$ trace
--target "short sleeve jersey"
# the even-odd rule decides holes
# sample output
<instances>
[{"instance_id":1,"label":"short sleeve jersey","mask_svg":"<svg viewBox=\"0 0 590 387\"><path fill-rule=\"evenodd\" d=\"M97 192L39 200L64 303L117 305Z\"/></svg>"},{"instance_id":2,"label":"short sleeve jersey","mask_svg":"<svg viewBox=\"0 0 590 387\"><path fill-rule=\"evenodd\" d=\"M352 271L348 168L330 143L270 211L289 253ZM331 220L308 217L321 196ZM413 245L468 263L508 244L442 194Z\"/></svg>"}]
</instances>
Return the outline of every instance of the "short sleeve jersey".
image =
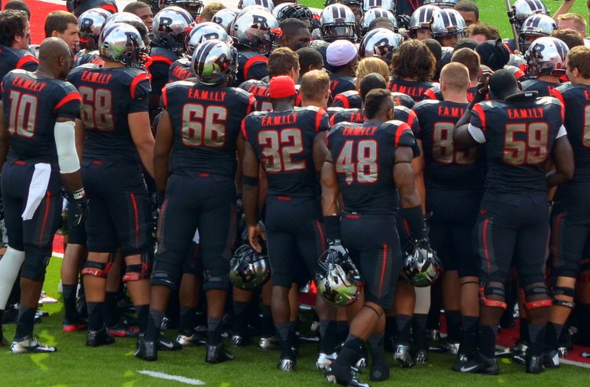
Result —
<instances>
[{"instance_id":1,"label":"short sleeve jersey","mask_svg":"<svg viewBox=\"0 0 590 387\"><path fill-rule=\"evenodd\" d=\"M255 101L252 95L240 89L231 87L211 87L188 81L178 81L164 86L162 97L162 107L168 111L174 132L174 138L170 163L171 172L192 171L234 177L236 169L236 141L240 131L240 125L245 116L251 112Z\"/></svg>"},{"instance_id":2,"label":"short sleeve jersey","mask_svg":"<svg viewBox=\"0 0 590 387\"><path fill-rule=\"evenodd\" d=\"M21 69L27 71L36 71L38 66L38 59L27 50L19 50L0 45L0 81L10 71L16 69Z\"/></svg>"},{"instance_id":3,"label":"short sleeve jersey","mask_svg":"<svg viewBox=\"0 0 590 387\"><path fill-rule=\"evenodd\" d=\"M334 74L330 74L330 84L329 88L332 95L337 95L346 91L355 90L356 85L356 81L354 77L346 76L341 76Z\"/></svg>"},{"instance_id":4,"label":"short sleeve jersey","mask_svg":"<svg viewBox=\"0 0 590 387\"><path fill-rule=\"evenodd\" d=\"M168 76L168 81L169 83L188 79L196 76L192 69L191 64L191 60L187 58L181 58L172 63L169 69Z\"/></svg>"},{"instance_id":5,"label":"short sleeve jersey","mask_svg":"<svg viewBox=\"0 0 590 387\"><path fill-rule=\"evenodd\" d=\"M248 80L242 83L239 87L247 92L252 94L256 100L255 109L253 110L264 112L272 110L272 105L270 101L269 90L269 83L262 80L253 80Z\"/></svg>"},{"instance_id":6,"label":"short sleeve jersey","mask_svg":"<svg viewBox=\"0 0 590 387\"><path fill-rule=\"evenodd\" d=\"M312 197L319 193L319 183L313 160L313 145L316 135L321 132L327 132L330 127L327 113L323 109L310 106L286 111L254 112L247 116L242 123L242 135L251 145L267 173L268 185L268 195L273 196Z\"/></svg>"},{"instance_id":7,"label":"short sleeve jersey","mask_svg":"<svg viewBox=\"0 0 590 387\"><path fill-rule=\"evenodd\" d=\"M37 77L34 73L21 70L13 70L4 77L2 83L2 90L4 106L4 120L8 127L8 139L10 147L7 160L28 160L53 164L57 164L58 160L54 135L54 128L57 117L72 120L79 116L80 108L80 96L77 90L69 83L61 80Z\"/></svg>"}]
</instances>

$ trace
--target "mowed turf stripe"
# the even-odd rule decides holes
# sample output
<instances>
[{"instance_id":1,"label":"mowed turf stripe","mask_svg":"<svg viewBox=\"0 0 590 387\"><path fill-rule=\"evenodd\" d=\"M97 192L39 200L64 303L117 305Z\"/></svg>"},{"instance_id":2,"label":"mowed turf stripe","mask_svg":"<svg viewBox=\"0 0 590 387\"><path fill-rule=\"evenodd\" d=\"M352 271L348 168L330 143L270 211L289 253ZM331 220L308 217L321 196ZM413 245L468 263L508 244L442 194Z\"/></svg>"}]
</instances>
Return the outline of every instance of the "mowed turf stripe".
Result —
<instances>
[{"instance_id":1,"label":"mowed turf stripe","mask_svg":"<svg viewBox=\"0 0 590 387\"><path fill-rule=\"evenodd\" d=\"M145 370L140 370L142 371L137 371L138 373L152 377L162 379L174 381L190 385L196 385L200 386L205 385L205 382L197 379L193 379L181 376L176 375L172 375L160 372Z\"/></svg>"}]
</instances>

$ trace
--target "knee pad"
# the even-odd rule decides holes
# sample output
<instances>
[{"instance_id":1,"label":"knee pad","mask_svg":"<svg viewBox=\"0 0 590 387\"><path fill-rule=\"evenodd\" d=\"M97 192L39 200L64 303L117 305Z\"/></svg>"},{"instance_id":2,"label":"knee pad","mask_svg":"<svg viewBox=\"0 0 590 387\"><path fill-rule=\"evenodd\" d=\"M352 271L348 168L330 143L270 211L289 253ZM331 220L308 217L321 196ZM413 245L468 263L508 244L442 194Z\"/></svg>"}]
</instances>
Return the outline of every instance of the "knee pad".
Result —
<instances>
[{"instance_id":1,"label":"knee pad","mask_svg":"<svg viewBox=\"0 0 590 387\"><path fill-rule=\"evenodd\" d=\"M525 308L528 310L537 308L548 307L552 305L552 300L548 297L549 293L547 288L544 284L542 285L532 285L523 289L523 292L525 296ZM530 297L539 296L543 296L544 294L548 298L539 300L527 301Z\"/></svg>"},{"instance_id":2,"label":"knee pad","mask_svg":"<svg viewBox=\"0 0 590 387\"><path fill-rule=\"evenodd\" d=\"M111 254L107 263L103 263L91 261L87 261L85 262L81 271L81 275L87 275L100 278L106 278L112 267L115 259L115 254Z\"/></svg>"},{"instance_id":3,"label":"knee pad","mask_svg":"<svg viewBox=\"0 0 590 387\"><path fill-rule=\"evenodd\" d=\"M177 286L178 278L172 274L165 272L156 270L153 274L151 280L151 286L164 286L168 288L172 291L176 290Z\"/></svg>"},{"instance_id":4,"label":"knee pad","mask_svg":"<svg viewBox=\"0 0 590 387\"><path fill-rule=\"evenodd\" d=\"M124 283L131 281L137 281L151 278L150 277L150 265L144 261L142 264L134 265L130 265L126 266L126 272L122 279Z\"/></svg>"},{"instance_id":5,"label":"knee pad","mask_svg":"<svg viewBox=\"0 0 590 387\"><path fill-rule=\"evenodd\" d=\"M214 272L207 270L203 272L204 276L204 283L203 287L205 291L214 289L225 290L230 290L230 284L229 280L228 273Z\"/></svg>"},{"instance_id":6,"label":"knee pad","mask_svg":"<svg viewBox=\"0 0 590 387\"><path fill-rule=\"evenodd\" d=\"M487 285L480 287L479 295L480 301L481 306L496 307L503 309L507 309L507 303L502 301L488 299L485 297L491 294L495 295L500 296L505 299L505 292L504 288Z\"/></svg>"},{"instance_id":7,"label":"knee pad","mask_svg":"<svg viewBox=\"0 0 590 387\"><path fill-rule=\"evenodd\" d=\"M575 291L573 288L553 286L552 291L553 296L561 295L573 298L575 297ZM574 310L575 304L573 301L567 301L559 299L553 297L552 301L552 305L560 306L569 308Z\"/></svg>"},{"instance_id":8,"label":"knee pad","mask_svg":"<svg viewBox=\"0 0 590 387\"><path fill-rule=\"evenodd\" d=\"M25 258L23 266L22 265L21 276L24 278L39 282L43 282L45 278L46 268L49 264L50 256L48 255L29 255L25 254Z\"/></svg>"}]
</instances>

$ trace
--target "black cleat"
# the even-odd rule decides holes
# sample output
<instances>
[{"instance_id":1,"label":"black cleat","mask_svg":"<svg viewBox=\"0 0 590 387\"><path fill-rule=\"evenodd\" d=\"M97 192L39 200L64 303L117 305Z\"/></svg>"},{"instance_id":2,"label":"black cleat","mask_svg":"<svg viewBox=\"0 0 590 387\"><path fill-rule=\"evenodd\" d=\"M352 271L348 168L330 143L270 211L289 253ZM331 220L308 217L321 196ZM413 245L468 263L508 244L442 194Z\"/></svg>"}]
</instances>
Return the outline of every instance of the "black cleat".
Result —
<instances>
[{"instance_id":1,"label":"black cleat","mask_svg":"<svg viewBox=\"0 0 590 387\"><path fill-rule=\"evenodd\" d=\"M229 351L224 347L223 343L219 343L218 345L207 345L206 357L205 360L207 363L214 364L232 360L236 357Z\"/></svg>"},{"instance_id":2,"label":"black cleat","mask_svg":"<svg viewBox=\"0 0 590 387\"><path fill-rule=\"evenodd\" d=\"M454 371L464 373L475 373L487 375L499 375L499 370L498 364L496 358L487 359L481 356L475 359L469 359L466 355L461 355L457 361L452 368Z\"/></svg>"},{"instance_id":3,"label":"black cleat","mask_svg":"<svg viewBox=\"0 0 590 387\"><path fill-rule=\"evenodd\" d=\"M527 354L525 358L526 373L534 374L538 374L544 371L545 367L544 365L543 356L534 356Z\"/></svg>"},{"instance_id":4,"label":"black cleat","mask_svg":"<svg viewBox=\"0 0 590 387\"><path fill-rule=\"evenodd\" d=\"M296 364L296 360L288 358L281 358L278 364L277 365L277 369L278 369L284 372L293 372L295 368Z\"/></svg>"},{"instance_id":5,"label":"black cleat","mask_svg":"<svg viewBox=\"0 0 590 387\"><path fill-rule=\"evenodd\" d=\"M181 350L183 346L178 342L177 341L173 341L169 339L165 336L161 334L158 338L158 349L162 351L174 351Z\"/></svg>"},{"instance_id":6,"label":"black cleat","mask_svg":"<svg viewBox=\"0 0 590 387\"><path fill-rule=\"evenodd\" d=\"M429 350L424 348L420 348L413 351L413 358L416 364L421 364L423 365L428 364L429 358Z\"/></svg>"},{"instance_id":7,"label":"black cleat","mask_svg":"<svg viewBox=\"0 0 590 387\"><path fill-rule=\"evenodd\" d=\"M352 387L370 387L369 384L360 382L357 378L355 372L349 367L344 366L334 361L330 366L325 373L325 378L328 382L345 386Z\"/></svg>"},{"instance_id":8,"label":"black cleat","mask_svg":"<svg viewBox=\"0 0 590 387\"><path fill-rule=\"evenodd\" d=\"M87 346L96 347L104 345L109 345L114 343L115 339L109 335L104 327L101 330L95 331L89 330L87 334L87 338L86 343Z\"/></svg>"},{"instance_id":9,"label":"black cleat","mask_svg":"<svg viewBox=\"0 0 590 387\"><path fill-rule=\"evenodd\" d=\"M385 363L384 364L378 363L373 363L370 368L370 380L373 381L384 381L389 379L390 377L390 369L389 364Z\"/></svg>"},{"instance_id":10,"label":"black cleat","mask_svg":"<svg viewBox=\"0 0 590 387\"><path fill-rule=\"evenodd\" d=\"M558 350L547 350L549 351L544 351L543 356L543 365L547 368L559 368L560 364L560 356Z\"/></svg>"},{"instance_id":11,"label":"black cleat","mask_svg":"<svg viewBox=\"0 0 590 387\"><path fill-rule=\"evenodd\" d=\"M134 354L134 357L147 361L157 361L158 346L155 341L147 341L143 335L138 338L136 350Z\"/></svg>"}]
</instances>

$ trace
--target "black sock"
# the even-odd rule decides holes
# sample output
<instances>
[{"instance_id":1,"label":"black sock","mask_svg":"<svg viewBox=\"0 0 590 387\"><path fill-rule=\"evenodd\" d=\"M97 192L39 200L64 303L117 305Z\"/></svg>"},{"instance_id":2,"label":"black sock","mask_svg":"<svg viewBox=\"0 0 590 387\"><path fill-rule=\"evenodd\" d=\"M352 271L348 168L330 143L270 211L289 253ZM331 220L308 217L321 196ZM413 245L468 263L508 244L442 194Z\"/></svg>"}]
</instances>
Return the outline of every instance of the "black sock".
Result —
<instances>
[{"instance_id":1,"label":"black sock","mask_svg":"<svg viewBox=\"0 0 590 387\"><path fill-rule=\"evenodd\" d=\"M520 341L528 345L530 342L530 340L528 328L528 320L525 318L519 318L520 328L519 326L520 337Z\"/></svg>"},{"instance_id":2,"label":"black sock","mask_svg":"<svg viewBox=\"0 0 590 387\"><path fill-rule=\"evenodd\" d=\"M104 322L107 327L114 327L120 322L120 318L118 309L117 304L117 299L118 293L114 292L106 292L103 312L104 314Z\"/></svg>"},{"instance_id":3,"label":"black sock","mask_svg":"<svg viewBox=\"0 0 590 387\"><path fill-rule=\"evenodd\" d=\"M321 339L320 348L320 352L327 354L331 354L336 352L337 340L337 326L336 321L329 320L331 321L320 321L320 331Z\"/></svg>"},{"instance_id":4,"label":"black sock","mask_svg":"<svg viewBox=\"0 0 590 387\"><path fill-rule=\"evenodd\" d=\"M15 337L15 341L21 341L32 336L34 325L34 321L37 308L29 308L25 306L21 305L19 309L19 313L16 330Z\"/></svg>"},{"instance_id":5,"label":"black sock","mask_svg":"<svg viewBox=\"0 0 590 387\"><path fill-rule=\"evenodd\" d=\"M461 315L460 311L456 310L449 310L445 312L447 327L447 332L448 334L447 341L451 343L457 343L460 341L461 331Z\"/></svg>"},{"instance_id":6,"label":"black sock","mask_svg":"<svg viewBox=\"0 0 590 387\"><path fill-rule=\"evenodd\" d=\"M462 316L462 328L460 346L459 353L463 354L468 356L472 354L476 351L478 340L478 332L479 328L478 323L478 317L466 316Z\"/></svg>"},{"instance_id":7,"label":"black sock","mask_svg":"<svg viewBox=\"0 0 590 387\"><path fill-rule=\"evenodd\" d=\"M495 358L495 351L496 339L498 328L495 324L494 326L479 326L479 348L481 354L489 359Z\"/></svg>"},{"instance_id":8,"label":"black sock","mask_svg":"<svg viewBox=\"0 0 590 387\"><path fill-rule=\"evenodd\" d=\"M248 307L251 303L234 301L233 303L234 317L234 323L233 328L234 334L244 337L248 334Z\"/></svg>"},{"instance_id":9,"label":"black sock","mask_svg":"<svg viewBox=\"0 0 590 387\"><path fill-rule=\"evenodd\" d=\"M182 306L181 304L180 309L179 332L182 334L189 336L194 333L194 329L197 325L197 315L196 317L197 307Z\"/></svg>"},{"instance_id":10,"label":"black sock","mask_svg":"<svg viewBox=\"0 0 590 387\"><path fill-rule=\"evenodd\" d=\"M413 343L415 347L422 349L428 349L428 339L426 333L427 315L423 314L415 314L412 321L413 339Z\"/></svg>"},{"instance_id":11,"label":"black sock","mask_svg":"<svg viewBox=\"0 0 590 387\"><path fill-rule=\"evenodd\" d=\"M397 334L395 342L396 344L403 345L409 344L410 340L411 325L412 317L408 315L395 315L395 320L397 328Z\"/></svg>"},{"instance_id":12,"label":"black sock","mask_svg":"<svg viewBox=\"0 0 590 387\"><path fill-rule=\"evenodd\" d=\"M338 363L344 366L349 367L357 361L358 357L364 343L361 339L354 335L350 334L347 339L337 358Z\"/></svg>"},{"instance_id":13,"label":"black sock","mask_svg":"<svg viewBox=\"0 0 590 387\"><path fill-rule=\"evenodd\" d=\"M160 329L163 318L164 320L165 313L161 311L157 311L152 309L150 309L148 313L147 324L145 336L146 341L157 341L160 334Z\"/></svg>"},{"instance_id":14,"label":"black sock","mask_svg":"<svg viewBox=\"0 0 590 387\"><path fill-rule=\"evenodd\" d=\"M384 333L372 333L368 341L370 345L373 363L380 364L388 364L385 357L384 342Z\"/></svg>"},{"instance_id":15,"label":"black sock","mask_svg":"<svg viewBox=\"0 0 590 387\"><path fill-rule=\"evenodd\" d=\"M100 302L87 302L87 307L89 322L88 329L94 331L98 331L104 327L104 319L103 315L104 303Z\"/></svg>"},{"instance_id":16,"label":"black sock","mask_svg":"<svg viewBox=\"0 0 590 387\"><path fill-rule=\"evenodd\" d=\"M263 305L262 315L261 328L261 338L268 338L274 336L274 325L272 317L272 313L270 305Z\"/></svg>"},{"instance_id":17,"label":"black sock","mask_svg":"<svg viewBox=\"0 0 590 387\"><path fill-rule=\"evenodd\" d=\"M337 330L337 337L338 343L342 343L343 344L348 336L349 332L349 326L348 321L338 321L336 322Z\"/></svg>"},{"instance_id":18,"label":"black sock","mask_svg":"<svg viewBox=\"0 0 590 387\"><path fill-rule=\"evenodd\" d=\"M550 350L556 350L558 346L558 341L561 334L562 328L563 330L563 325L550 322L548 322L547 327L545 341L546 347Z\"/></svg>"},{"instance_id":19,"label":"black sock","mask_svg":"<svg viewBox=\"0 0 590 387\"><path fill-rule=\"evenodd\" d=\"M213 318L207 317L208 335L208 345L218 345L221 341L221 330L222 318Z\"/></svg>"},{"instance_id":20,"label":"black sock","mask_svg":"<svg viewBox=\"0 0 590 387\"><path fill-rule=\"evenodd\" d=\"M532 356L539 356L542 354L544 346L546 329L546 324L532 324L528 323L528 329L530 341L529 352Z\"/></svg>"},{"instance_id":21,"label":"black sock","mask_svg":"<svg viewBox=\"0 0 590 387\"><path fill-rule=\"evenodd\" d=\"M75 285L62 285L62 293L64 305L65 313L65 319L71 323L75 323L80 320L80 318L76 308L76 298L77 284Z\"/></svg>"},{"instance_id":22,"label":"black sock","mask_svg":"<svg viewBox=\"0 0 590 387\"><path fill-rule=\"evenodd\" d=\"M288 322L286 323L275 324L277 334L277 338L281 347L282 351L281 358L289 357L293 356L291 345L290 334L290 325L292 325Z\"/></svg>"},{"instance_id":23,"label":"black sock","mask_svg":"<svg viewBox=\"0 0 590 387\"><path fill-rule=\"evenodd\" d=\"M135 311L137 316L140 333L145 333L145 332L147 328L147 324L149 309L149 304L145 304L147 305L136 305L135 307Z\"/></svg>"}]
</instances>

